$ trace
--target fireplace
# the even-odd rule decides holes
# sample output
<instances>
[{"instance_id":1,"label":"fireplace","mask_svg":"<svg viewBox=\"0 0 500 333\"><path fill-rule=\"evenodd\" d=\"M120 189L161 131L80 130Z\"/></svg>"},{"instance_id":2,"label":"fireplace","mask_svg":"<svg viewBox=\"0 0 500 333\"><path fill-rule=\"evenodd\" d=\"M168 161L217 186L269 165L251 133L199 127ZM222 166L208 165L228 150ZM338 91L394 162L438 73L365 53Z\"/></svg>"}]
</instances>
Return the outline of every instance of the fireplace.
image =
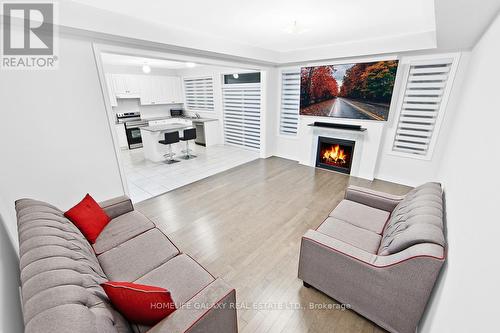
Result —
<instances>
[{"instance_id":1,"label":"fireplace","mask_svg":"<svg viewBox=\"0 0 500 333\"><path fill-rule=\"evenodd\" d=\"M318 145L316 159L316 167L318 167L343 173L350 174L351 170L352 162L354 151L355 142L354 141L318 136Z\"/></svg>"}]
</instances>

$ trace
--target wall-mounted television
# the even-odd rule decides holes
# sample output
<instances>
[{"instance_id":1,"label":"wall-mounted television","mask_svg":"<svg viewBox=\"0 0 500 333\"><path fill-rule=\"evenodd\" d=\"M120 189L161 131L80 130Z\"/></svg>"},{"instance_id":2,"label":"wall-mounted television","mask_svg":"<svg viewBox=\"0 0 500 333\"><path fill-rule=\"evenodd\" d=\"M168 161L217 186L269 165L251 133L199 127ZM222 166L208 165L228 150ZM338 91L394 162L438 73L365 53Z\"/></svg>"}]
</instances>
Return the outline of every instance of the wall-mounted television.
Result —
<instances>
[{"instance_id":1,"label":"wall-mounted television","mask_svg":"<svg viewBox=\"0 0 500 333\"><path fill-rule=\"evenodd\" d=\"M388 119L389 109L392 97L398 64L398 60L384 61L305 67L301 68L300 97L300 115L318 116L374 120L384 121Z\"/></svg>"}]
</instances>

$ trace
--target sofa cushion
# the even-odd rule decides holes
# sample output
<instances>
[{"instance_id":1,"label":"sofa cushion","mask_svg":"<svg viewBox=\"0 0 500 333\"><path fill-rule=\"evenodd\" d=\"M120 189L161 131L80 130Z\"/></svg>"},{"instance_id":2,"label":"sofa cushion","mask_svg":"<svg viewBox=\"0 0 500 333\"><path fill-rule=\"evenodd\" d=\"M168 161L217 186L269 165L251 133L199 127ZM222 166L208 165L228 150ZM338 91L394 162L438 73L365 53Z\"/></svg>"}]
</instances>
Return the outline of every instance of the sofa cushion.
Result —
<instances>
[{"instance_id":1,"label":"sofa cushion","mask_svg":"<svg viewBox=\"0 0 500 333\"><path fill-rule=\"evenodd\" d=\"M180 253L178 249L159 229L154 228L139 235L98 256L101 266L109 280L120 281L133 281L161 265Z\"/></svg>"},{"instance_id":2,"label":"sofa cushion","mask_svg":"<svg viewBox=\"0 0 500 333\"><path fill-rule=\"evenodd\" d=\"M183 304L191 298L198 292L210 283L216 279L191 257L185 254L180 254L133 282L142 284L153 285L169 290L176 305L179 306Z\"/></svg>"},{"instance_id":3,"label":"sofa cushion","mask_svg":"<svg viewBox=\"0 0 500 333\"><path fill-rule=\"evenodd\" d=\"M344 242L370 253L375 254L380 246L381 236L374 232L356 226L329 216L317 229L317 231Z\"/></svg>"},{"instance_id":4,"label":"sofa cushion","mask_svg":"<svg viewBox=\"0 0 500 333\"><path fill-rule=\"evenodd\" d=\"M173 299L178 308L194 296L201 290L215 280L213 276L189 256L185 254L180 254L161 266L157 268L138 279L135 283L154 285L162 287L170 291ZM144 325L132 325L134 332L139 333L147 332L151 327Z\"/></svg>"},{"instance_id":5,"label":"sofa cushion","mask_svg":"<svg viewBox=\"0 0 500 333\"><path fill-rule=\"evenodd\" d=\"M126 241L131 239L155 227L153 223L142 214L136 211L131 211L131 212L121 215L111 220L102 231L93 245L94 250L97 254L101 254L121 244Z\"/></svg>"},{"instance_id":6,"label":"sofa cushion","mask_svg":"<svg viewBox=\"0 0 500 333\"><path fill-rule=\"evenodd\" d=\"M330 214L330 216L340 220L342 220L356 226L376 233L380 235L389 216L389 212L374 208L349 200L342 200L334 210Z\"/></svg>"},{"instance_id":7,"label":"sofa cushion","mask_svg":"<svg viewBox=\"0 0 500 333\"><path fill-rule=\"evenodd\" d=\"M413 245L423 243L432 243L445 246L443 227L443 213L442 190L440 184L436 183L426 183L410 191L400 203L395 208L384 230L382 239L378 254L383 255L387 255L399 252Z\"/></svg>"},{"instance_id":8,"label":"sofa cushion","mask_svg":"<svg viewBox=\"0 0 500 333\"><path fill-rule=\"evenodd\" d=\"M63 214L64 216L71 220L83 234L90 243L93 244L100 233L109 222L111 219L93 198L88 193L80 202Z\"/></svg>"},{"instance_id":9,"label":"sofa cushion","mask_svg":"<svg viewBox=\"0 0 500 333\"><path fill-rule=\"evenodd\" d=\"M141 324L153 326L173 312L176 308L169 291L161 287L133 283L129 282L122 282L108 281L101 285L115 308L131 322Z\"/></svg>"},{"instance_id":10,"label":"sofa cushion","mask_svg":"<svg viewBox=\"0 0 500 333\"><path fill-rule=\"evenodd\" d=\"M25 333L63 332L80 333L127 333L132 332L130 325L122 316L107 303L101 303L90 308L84 304L74 303L53 307L44 311L39 315L35 317L26 324Z\"/></svg>"}]
</instances>

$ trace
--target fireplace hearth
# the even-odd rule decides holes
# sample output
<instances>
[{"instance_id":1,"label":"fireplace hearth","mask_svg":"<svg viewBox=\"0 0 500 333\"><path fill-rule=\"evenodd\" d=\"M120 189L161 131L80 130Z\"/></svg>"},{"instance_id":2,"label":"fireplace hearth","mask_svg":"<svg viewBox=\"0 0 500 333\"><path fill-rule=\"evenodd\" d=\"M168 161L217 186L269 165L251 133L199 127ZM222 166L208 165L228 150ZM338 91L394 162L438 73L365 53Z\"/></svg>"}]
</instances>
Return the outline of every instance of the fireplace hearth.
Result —
<instances>
[{"instance_id":1,"label":"fireplace hearth","mask_svg":"<svg viewBox=\"0 0 500 333\"><path fill-rule=\"evenodd\" d=\"M318 145L316 159L316 167L335 171L347 174L351 173L352 160L354 152L355 142L353 141L320 136L318 139Z\"/></svg>"}]
</instances>

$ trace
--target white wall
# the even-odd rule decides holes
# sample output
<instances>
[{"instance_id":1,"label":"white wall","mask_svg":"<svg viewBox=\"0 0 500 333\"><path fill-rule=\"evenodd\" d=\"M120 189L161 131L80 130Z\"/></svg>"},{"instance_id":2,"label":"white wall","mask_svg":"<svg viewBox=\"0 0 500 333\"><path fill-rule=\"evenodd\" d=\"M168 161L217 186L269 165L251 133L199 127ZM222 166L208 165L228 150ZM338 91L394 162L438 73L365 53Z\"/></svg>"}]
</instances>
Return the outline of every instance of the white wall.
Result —
<instances>
[{"instance_id":1,"label":"white wall","mask_svg":"<svg viewBox=\"0 0 500 333\"><path fill-rule=\"evenodd\" d=\"M59 69L50 71L3 71L0 75L0 99L2 126L0 133L0 155L2 159L0 177L0 193L6 205L6 211L2 212L7 228L13 239L17 239L14 201L19 198L30 197L47 201L63 209L67 209L80 200L89 191L97 201L124 194L116 159L93 54L91 42L85 40L71 39L61 36L60 45Z\"/></svg>"},{"instance_id":2,"label":"white wall","mask_svg":"<svg viewBox=\"0 0 500 333\"><path fill-rule=\"evenodd\" d=\"M263 114L261 118L262 119L261 130L262 141L263 145L261 151L261 157L266 158L276 154L276 146L277 142L276 137L276 130L279 126L279 119L276 115L275 110L279 110L280 106L280 90L275 88L281 84L280 70L276 68L266 68L261 73L262 90L261 95L262 101L262 110Z\"/></svg>"},{"instance_id":3,"label":"white wall","mask_svg":"<svg viewBox=\"0 0 500 333\"><path fill-rule=\"evenodd\" d=\"M500 15L472 51L466 80L461 93L462 97L456 112L452 130L444 154L439 174L445 187L447 214L448 241L449 245L448 263L427 316L421 328L421 332L490 332L498 330L498 298L500 294L498 248L498 238L500 231L498 215L500 179L498 175L500 168L500 156L498 148L500 141L500 132L497 127L500 122L500 115L497 104L500 72L497 62L500 57ZM464 157L468 153L472 154L468 157Z\"/></svg>"}]
</instances>

